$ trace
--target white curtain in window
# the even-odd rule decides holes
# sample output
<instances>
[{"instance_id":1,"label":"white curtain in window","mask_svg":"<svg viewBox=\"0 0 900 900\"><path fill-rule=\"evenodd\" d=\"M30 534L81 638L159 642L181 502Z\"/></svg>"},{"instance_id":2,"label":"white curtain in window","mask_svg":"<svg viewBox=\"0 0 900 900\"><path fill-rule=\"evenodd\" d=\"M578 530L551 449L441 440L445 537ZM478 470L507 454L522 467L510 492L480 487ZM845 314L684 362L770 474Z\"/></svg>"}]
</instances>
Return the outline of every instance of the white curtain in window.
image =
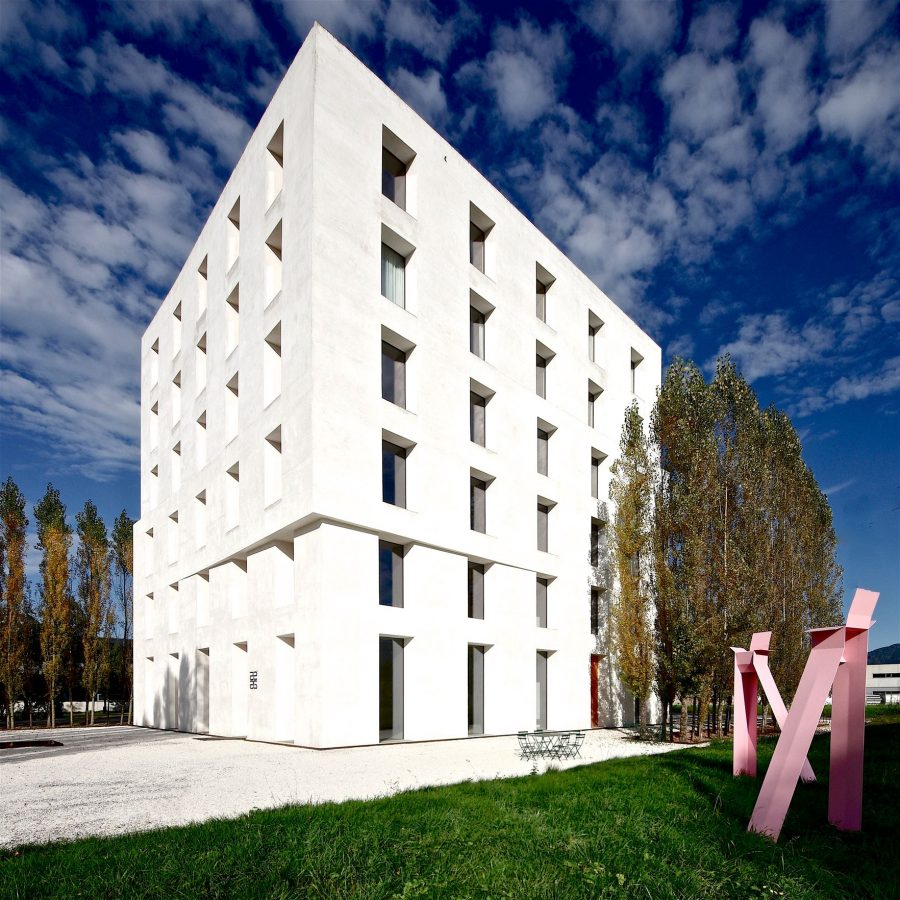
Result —
<instances>
[{"instance_id":1,"label":"white curtain in window","mask_svg":"<svg viewBox=\"0 0 900 900\"><path fill-rule=\"evenodd\" d=\"M405 258L386 244L382 244L381 289L382 295L399 306L405 309Z\"/></svg>"}]
</instances>

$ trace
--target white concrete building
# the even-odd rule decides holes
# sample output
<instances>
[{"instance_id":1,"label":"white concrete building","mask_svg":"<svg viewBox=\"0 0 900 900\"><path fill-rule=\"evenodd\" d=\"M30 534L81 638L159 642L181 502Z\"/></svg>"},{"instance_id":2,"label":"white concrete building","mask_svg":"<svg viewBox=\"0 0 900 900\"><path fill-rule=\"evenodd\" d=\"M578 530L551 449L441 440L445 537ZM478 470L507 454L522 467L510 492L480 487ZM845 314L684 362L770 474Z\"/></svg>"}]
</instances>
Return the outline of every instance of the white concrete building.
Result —
<instances>
[{"instance_id":1,"label":"white concrete building","mask_svg":"<svg viewBox=\"0 0 900 900\"><path fill-rule=\"evenodd\" d=\"M661 375L660 348L446 142L328 33L316 26L290 67L142 342L142 516L136 526L134 679L138 724L322 747L575 727L631 720L634 707L605 660L605 503L624 410L636 395L647 416Z\"/></svg>"},{"instance_id":2,"label":"white concrete building","mask_svg":"<svg viewBox=\"0 0 900 900\"><path fill-rule=\"evenodd\" d=\"M866 686L866 696L867 704L900 704L900 663L880 663L867 665Z\"/></svg>"}]
</instances>

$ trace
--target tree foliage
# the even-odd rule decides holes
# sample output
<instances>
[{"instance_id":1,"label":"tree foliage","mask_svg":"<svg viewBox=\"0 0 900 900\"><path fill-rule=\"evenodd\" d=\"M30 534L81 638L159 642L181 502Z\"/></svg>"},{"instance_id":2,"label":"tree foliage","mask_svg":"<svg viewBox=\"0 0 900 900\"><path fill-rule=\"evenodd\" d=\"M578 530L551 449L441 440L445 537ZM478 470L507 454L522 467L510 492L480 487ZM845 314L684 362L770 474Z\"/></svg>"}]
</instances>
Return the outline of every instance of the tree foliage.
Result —
<instances>
[{"instance_id":1,"label":"tree foliage","mask_svg":"<svg viewBox=\"0 0 900 900\"><path fill-rule=\"evenodd\" d=\"M120 659L122 680L123 684L131 684L133 665L130 654L126 652L133 628L133 532L134 522L123 508L115 520L112 531L111 548L112 560L118 593L118 602L122 618L122 639ZM129 696L129 724L134 700Z\"/></svg>"},{"instance_id":2,"label":"tree foliage","mask_svg":"<svg viewBox=\"0 0 900 900\"><path fill-rule=\"evenodd\" d=\"M640 719L642 726L646 724L647 704L654 682L650 597L646 573L647 555L650 539L650 507L652 496L652 472L647 441L636 401L626 411L618 459L611 469L613 477L610 488L610 495L616 507L613 529L613 546L619 590L612 606L612 643L622 680L640 702Z\"/></svg>"},{"instance_id":3,"label":"tree foliage","mask_svg":"<svg viewBox=\"0 0 900 900\"><path fill-rule=\"evenodd\" d=\"M25 497L10 475L0 490L0 681L6 696L7 720L6 727L14 728L14 707L22 691L26 677L27 652L30 640L31 620L26 600L25 557L27 518L25 514Z\"/></svg>"},{"instance_id":4,"label":"tree foliage","mask_svg":"<svg viewBox=\"0 0 900 900\"><path fill-rule=\"evenodd\" d=\"M48 695L48 725L55 726L55 700L67 670L72 648L71 633L73 606L69 585L69 555L72 533L66 521L66 509L57 490L51 483L47 487L44 496L34 508L38 539L37 547L41 552L41 619L40 644Z\"/></svg>"},{"instance_id":5,"label":"tree foliage","mask_svg":"<svg viewBox=\"0 0 900 900\"><path fill-rule=\"evenodd\" d=\"M83 638L84 660L82 679L88 702L91 723L94 717L93 703L96 699L102 684L109 674L110 644L114 622L113 610L110 601L110 548L106 526L93 502L86 501L81 512L76 514L78 541L76 564L78 593L83 621Z\"/></svg>"},{"instance_id":6,"label":"tree foliage","mask_svg":"<svg viewBox=\"0 0 900 900\"><path fill-rule=\"evenodd\" d=\"M678 358L669 366L652 413L646 472L627 460L634 456L634 407L626 413L617 478L611 490L627 504L616 520L636 521L631 498L640 497L647 514L647 566L641 581L648 588L648 618L653 624L654 685L664 704L697 696L701 722L713 697L726 698L731 692L733 658L730 646L747 646L753 631L772 630L771 666L786 700L792 699L808 653L807 629L841 621L841 571L835 560L836 540L828 502L802 458L801 443L787 415L775 408L761 409L755 394L728 357L718 360L715 376L708 384L696 364ZM624 573L634 545L618 542L616 546L621 598L633 592ZM621 677L631 686L630 662L625 659Z\"/></svg>"}]
</instances>

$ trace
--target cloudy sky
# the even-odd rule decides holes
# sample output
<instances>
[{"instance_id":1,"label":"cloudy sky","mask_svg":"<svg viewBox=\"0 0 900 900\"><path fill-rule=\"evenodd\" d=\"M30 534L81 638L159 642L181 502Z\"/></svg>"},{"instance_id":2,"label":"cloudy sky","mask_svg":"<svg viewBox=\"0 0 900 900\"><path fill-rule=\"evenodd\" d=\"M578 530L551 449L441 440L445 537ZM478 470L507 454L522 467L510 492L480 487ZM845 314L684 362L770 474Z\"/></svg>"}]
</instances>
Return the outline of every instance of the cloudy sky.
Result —
<instances>
[{"instance_id":1,"label":"cloudy sky","mask_svg":"<svg viewBox=\"0 0 900 900\"><path fill-rule=\"evenodd\" d=\"M666 360L679 353L709 367L719 353L730 352L765 404L773 402L791 413L804 441L805 456L832 502L848 592L858 584L883 591L873 645L899 641L900 458L900 8L893 0L745 3L636 0L522 4L444 0L347 0L38 2L0 1L0 252L0 476L11 472L33 502L52 478L72 511L92 496L109 520L123 506L138 516L139 336L169 287L271 94L315 18L324 24L494 182L662 345Z\"/></svg>"}]
</instances>

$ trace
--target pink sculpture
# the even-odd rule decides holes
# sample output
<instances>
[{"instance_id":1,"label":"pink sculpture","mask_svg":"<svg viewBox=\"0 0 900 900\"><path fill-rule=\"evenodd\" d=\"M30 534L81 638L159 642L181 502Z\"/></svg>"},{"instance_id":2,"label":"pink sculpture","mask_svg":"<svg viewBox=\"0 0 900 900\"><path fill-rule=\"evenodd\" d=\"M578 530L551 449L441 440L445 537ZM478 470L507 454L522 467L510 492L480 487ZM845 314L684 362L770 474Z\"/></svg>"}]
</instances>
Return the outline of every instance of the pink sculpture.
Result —
<instances>
[{"instance_id":1,"label":"pink sculpture","mask_svg":"<svg viewBox=\"0 0 900 900\"><path fill-rule=\"evenodd\" d=\"M798 780L815 780L806 756L829 692L832 688L832 722L828 819L840 830L860 830L861 822L866 665L869 630L874 621L871 617L880 594L858 588L844 626L811 630L812 648L789 714L785 709L768 668L767 657L770 633L755 634L749 652L735 647L735 735L733 773L755 775L756 763L756 704L757 678L761 682L782 730L747 829L777 840Z\"/></svg>"},{"instance_id":2,"label":"pink sculpture","mask_svg":"<svg viewBox=\"0 0 900 900\"><path fill-rule=\"evenodd\" d=\"M731 648L735 653L733 775L756 776L757 708L758 689L760 681L778 726L783 729L787 718L787 711L768 665L768 657L771 632L753 633L749 651L738 648ZM800 778L805 782L815 782L815 775L809 762L805 758Z\"/></svg>"}]
</instances>

